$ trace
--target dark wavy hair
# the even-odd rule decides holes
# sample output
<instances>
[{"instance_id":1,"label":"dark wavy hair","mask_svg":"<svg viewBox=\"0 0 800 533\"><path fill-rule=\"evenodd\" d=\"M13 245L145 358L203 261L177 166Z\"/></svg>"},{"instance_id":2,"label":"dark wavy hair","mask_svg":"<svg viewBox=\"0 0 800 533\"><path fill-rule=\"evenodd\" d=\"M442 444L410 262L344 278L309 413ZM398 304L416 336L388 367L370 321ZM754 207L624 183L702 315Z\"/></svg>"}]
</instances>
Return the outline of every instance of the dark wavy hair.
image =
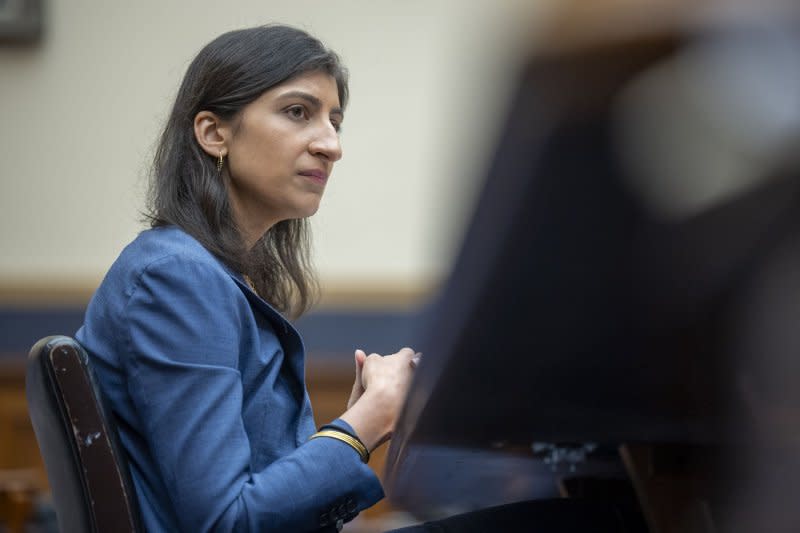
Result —
<instances>
[{"instance_id":1,"label":"dark wavy hair","mask_svg":"<svg viewBox=\"0 0 800 533\"><path fill-rule=\"evenodd\" d=\"M348 97L348 75L338 56L305 31L282 25L268 25L228 32L214 39L201 50L188 67L157 147L151 172L146 215L152 227L175 225L190 234L229 267L250 277L259 294L278 309L295 319L307 310L316 299L318 286L310 260L310 230L306 219L284 220L271 227L255 246L248 251L234 219L226 188L227 172L218 173L215 159L202 150L194 135L194 118L199 111L211 111L224 120L234 119L242 109L269 89L296 76L313 71L321 71L331 75L336 81L340 105L345 108Z\"/></svg>"}]
</instances>

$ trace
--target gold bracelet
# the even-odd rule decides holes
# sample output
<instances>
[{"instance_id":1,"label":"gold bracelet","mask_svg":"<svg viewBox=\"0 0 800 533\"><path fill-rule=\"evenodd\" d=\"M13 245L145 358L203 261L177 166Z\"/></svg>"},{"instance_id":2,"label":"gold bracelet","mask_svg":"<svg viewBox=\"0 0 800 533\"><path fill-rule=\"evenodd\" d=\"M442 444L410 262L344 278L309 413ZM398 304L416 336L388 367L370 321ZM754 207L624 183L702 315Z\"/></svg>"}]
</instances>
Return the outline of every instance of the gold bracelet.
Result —
<instances>
[{"instance_id":1,"label":"gold bracelet","mask_svg":"<svg viewBox=\"0 0 800 533\"><path fill-rule=\"evenodd\" d=\"M368 463L370 456L369 452L367 449L361 442L350 435L341 431L329 429L325 429L316 433L308 439L311 440L320 437L327 437L339 440L351 446L359 455L363 463Z\"/></svg>"}]
</instances>

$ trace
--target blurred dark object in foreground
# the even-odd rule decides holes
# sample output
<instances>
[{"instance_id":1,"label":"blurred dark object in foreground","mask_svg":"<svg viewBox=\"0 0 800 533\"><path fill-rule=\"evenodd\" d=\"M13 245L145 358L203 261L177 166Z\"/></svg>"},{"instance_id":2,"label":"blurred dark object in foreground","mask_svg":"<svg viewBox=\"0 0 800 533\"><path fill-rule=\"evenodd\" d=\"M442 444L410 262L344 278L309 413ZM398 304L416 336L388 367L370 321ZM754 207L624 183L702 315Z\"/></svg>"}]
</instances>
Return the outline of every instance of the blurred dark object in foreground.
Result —
<instances>
[{"instance_id":1,"label":"blurred dark object in foreground","mask_svg":"<svg viewBox=\"0 0 800 533\"><path fill-rule=\"evenodd\" d=\"M730 16L676 17L667 24L626 13L616 23L611 10L585 34L554 31L551 47L541 46L523 70L516 97L450 279L429 312L427 333L416 347L425 353L390 451L388 473L392 500L428 518L521 500L575 494L570 488L630 480L651 531L800 531L800 509L793 501L800 474L800 97L800 21L796 10L764 11ZM649 20L634 32L619 21Z\"/></svg>"}]
</instances>

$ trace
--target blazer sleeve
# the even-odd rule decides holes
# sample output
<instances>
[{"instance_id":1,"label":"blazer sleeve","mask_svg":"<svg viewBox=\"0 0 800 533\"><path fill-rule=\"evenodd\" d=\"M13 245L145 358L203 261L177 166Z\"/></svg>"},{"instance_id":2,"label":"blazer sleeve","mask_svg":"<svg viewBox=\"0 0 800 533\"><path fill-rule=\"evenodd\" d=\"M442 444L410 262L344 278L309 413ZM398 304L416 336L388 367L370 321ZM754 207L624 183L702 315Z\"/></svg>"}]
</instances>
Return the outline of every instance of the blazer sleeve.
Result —
<instances>
[{"instance_id":1,"label":"blazer sleeve","mask_svg":"<svg viewBox=\"0 0 800 533\"><path fill-rule=\"evenodd\" d=\"M139 413L147 440L183 531L311 531L330 521L330 508L338 508L347 519L384 497L378 478L349 445L333 439L313 439L260 471L251 471L251 449L242 418L243 386L238 367L240 348L242 314L249 311L237 298L241 295L230 276L221 273L216 265L169 256L149 265L130 295L126 309L128 330L126 366L129 392Z\"/></svg>"}]
</instances>

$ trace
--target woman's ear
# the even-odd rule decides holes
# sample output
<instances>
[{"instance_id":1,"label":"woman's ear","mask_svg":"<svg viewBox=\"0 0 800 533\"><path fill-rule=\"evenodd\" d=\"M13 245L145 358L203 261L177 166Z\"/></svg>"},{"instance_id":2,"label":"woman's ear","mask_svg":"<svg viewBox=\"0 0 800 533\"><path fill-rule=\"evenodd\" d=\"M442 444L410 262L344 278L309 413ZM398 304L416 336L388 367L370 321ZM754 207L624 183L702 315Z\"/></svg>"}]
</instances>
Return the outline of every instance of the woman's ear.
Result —
<instances>
[{"instance_id":1,"label":"woman's ear","mask_svg":"<svg viewBox=\"0 0 800 533\"><path fill-rule=\"evenodd\" d=\"M194 133L197 141L201 148L209 155L214 158L227 155L227 141L229 140L230 130L217 115L209 111L201 111L194 117Z\"/></svg>"}]
</instances>

